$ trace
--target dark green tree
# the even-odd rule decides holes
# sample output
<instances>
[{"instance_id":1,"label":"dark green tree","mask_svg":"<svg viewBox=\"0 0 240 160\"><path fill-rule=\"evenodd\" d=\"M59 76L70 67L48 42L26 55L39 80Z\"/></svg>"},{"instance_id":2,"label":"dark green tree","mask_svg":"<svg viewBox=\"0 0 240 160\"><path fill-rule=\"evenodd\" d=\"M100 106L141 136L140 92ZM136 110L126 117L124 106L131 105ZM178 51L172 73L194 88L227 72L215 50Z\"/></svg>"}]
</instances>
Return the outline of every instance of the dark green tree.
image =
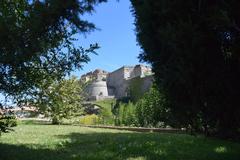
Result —
<instances>
[{"instance_id":1,"label":"dark green tree","mask_svg":"<svg viewBox=\"0 0 240 160\"><path fill-rule=\"evenodd\" d=\"M148 62L152 65L156 81L160 89L166 96L171 105L171 109L175 116L174 116L183 126L198 130L204 130L207 135L211 131L225 137L235 137L239 135L240 119L240 101L239 97L240 93L240 20L240 1L236 0L172 0L131 0L133 7L133 13L136 19L136 29L138 41L141 46L143 51L139 56L142 61Z\"/></svg>"},{"instance_id":2,"label":"dark green tree","mask_svg":"<svg viewBox=\"0 0 240 160\"><path fill-rule=\"evenodd\" d=\"M25 0L8 1L2 0L0 3L0 91L8 94L15 95L36 87L42 80L50 78L55 79L59 79L72 71L72 70L81 68L83 62L88 62L89 60L88 53L92 52L99 46L95 45L91 45L89 49L84 49L73 44L75 40L74 35L78 33L85 34L95 29L95 25L81 18L83 14L92 12L96 4L105 1L103 0L46 0L42 1L38 0L31 1Z\"/></svg>"},{"instance_id":3,"label":"dark green tree","mask_svg":"<svg viewBox=\"0 0 240 160\"><path fill-rule=\"evenodd\" d=\"M63 78L73 70L81 68L82 64L89 61L88 53L92 53L99 45L92 45L87 49L74 45L75 40L74 35L78 33L85 34L95 29L95 25L87 21L82 18L84 14L94 12L94 6L107 0L24 0L0 0L0 93L2 93L14 97L22 95L24 96L38 89L43 81L50 81Z\"/></svg>"}]
</instances>

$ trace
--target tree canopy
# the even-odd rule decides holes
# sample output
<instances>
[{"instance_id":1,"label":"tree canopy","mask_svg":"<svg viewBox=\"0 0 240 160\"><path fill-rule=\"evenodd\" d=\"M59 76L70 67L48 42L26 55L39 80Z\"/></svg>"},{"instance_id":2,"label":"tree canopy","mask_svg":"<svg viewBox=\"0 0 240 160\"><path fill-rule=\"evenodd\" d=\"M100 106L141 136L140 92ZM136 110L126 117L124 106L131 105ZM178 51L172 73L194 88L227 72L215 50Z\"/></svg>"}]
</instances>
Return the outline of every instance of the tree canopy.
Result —
<instances>
[{"instance_id":1,"label":"tree canopy","mask_svg":"<svg viewBox=\"0 0 240 160\"><path fill-rule=\"evenodd\" d=\"M141 60L149 63L152 65L156 81L160 89L166 96L171 105L171 111L175 113L175 117L182 125L193 128L197 130L211 131L226 137L235 137L239 135L240 119L239 97L240 93L240 18L240 1L236 0L215 0L211 1L205 0L131 0L133 7L133 13L136 19L136 30L138 41L143 51L139 56Z\"/></svg>"},{"instance_id":2,"label":"tree canopy","mask_svg":"<svg viewBox=\"0 0 240 160\"><path fill-rule=\"evenodd\" d=\"M82 85L79 80L75 77L71 77L70 79L66 79L59 81L54 81L49 84L50 83L43 83L36 93L24 98L22 102L25 104L27 103L28 105L37 107L40 113L44 114L47 117L51 118L53 124L59 124L63 118L70 118L74 116L81 115L83 112L82 103L84 98L82 95L83 89Z\"/></svg>"},{"instance_id":3,"label":"tree canopy","mask_svg":"<svg viewBox=\"0 0 240 160\"><path fill-rule=\"evenodd\" d=\"M94 12L94 6L106 0L33 0L1 0L0 3L0 92L13 96L28 92L37 88L40 83L44 80L53 79L61 79L73 70L81 68L83 63L85 63L89 61L88 53L94 52L98 45L94 44L87 49L74 45L75 40L74 35L78 33L85 34L95 29L95 25L82 18L84 14Z\"/></svg>"},{"instance_id":4,"label":"tree canopy","mask_svg":"<svg viewBox=\"0 0 240 160\"><path fill-rule=\"evenodd\" d=\"M95 29L95 25L82 18L84 14L93 12L95 5L107 1L105 0L23 0L0 0L0 92L17 100L22 100L30 95L30 96L36 96L36 93L41 94L42 86L44 85L49 86L51 82L59 81L72 71L76 69L81 69L83 64L88 62L90 60L88 54L90 53L94 53L98 46L97 44L92 44L89 48L85 49L74 44L76 34L85 34ZM9 126L8 123L0 123L0 131Z\"/></svg>"}]
</instances>

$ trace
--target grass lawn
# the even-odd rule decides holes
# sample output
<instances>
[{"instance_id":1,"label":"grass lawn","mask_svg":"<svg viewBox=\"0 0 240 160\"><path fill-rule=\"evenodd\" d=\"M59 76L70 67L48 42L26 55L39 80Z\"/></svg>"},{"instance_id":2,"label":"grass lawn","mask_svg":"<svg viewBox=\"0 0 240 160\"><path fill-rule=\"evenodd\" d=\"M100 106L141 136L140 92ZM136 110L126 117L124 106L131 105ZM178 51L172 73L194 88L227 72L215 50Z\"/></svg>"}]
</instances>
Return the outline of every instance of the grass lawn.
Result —
<instances>
[{"instance_id":1,"label":"grass lawn","mask_svg":"<svg viewBox=\"0 0 240 160\"><path fill-rule=\"evenodd\" d=\"M22 124L16 127L14 132L3 134L0 138L0 160L71 160L109 160L158 160L156 159L165 160L240 160L240 144L227 141L218 140L213 138L195 137L187 135L150 133L138 133L134 132L105 129L97 129L66 125L58 125L37 124Z\"/></svg>"}]
</instances>

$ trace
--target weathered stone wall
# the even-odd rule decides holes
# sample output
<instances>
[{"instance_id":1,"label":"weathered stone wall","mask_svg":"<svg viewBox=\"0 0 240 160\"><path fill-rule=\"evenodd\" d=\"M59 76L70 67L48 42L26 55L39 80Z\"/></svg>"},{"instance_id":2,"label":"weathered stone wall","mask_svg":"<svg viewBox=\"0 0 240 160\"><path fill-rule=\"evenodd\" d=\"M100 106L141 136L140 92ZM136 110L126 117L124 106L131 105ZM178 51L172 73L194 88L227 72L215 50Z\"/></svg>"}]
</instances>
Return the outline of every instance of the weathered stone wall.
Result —
<instances>
[{"instance_id":1,"label":"weathered stone wall","mask_svg":"<svg viewBox=\"0 0 240 160\"><path fill-rule=\"evenodd\" d=\"M150 89L153 83L154 79L153 75L149 75L151 76L142 77L138 76L139 77L135 77L126 81L127 85L128 85L127 90L128 88L128 94L129 94L128 96L134 101L136 101L141 98L144 94L145 93Z\"/></svg>"},{"instance_id":2,"label":"weathered stone wall","mask_svg":"<svg viewBox=\"0 0 240 160\"><path fill-rule=\"evenodd\" d=\"M131 74L130 79L136 77L140 76L141 77L147 76L152 74L151 68L147 66L141 65L136 65L133 69L130 74L130 76Z\"/></svg>"},{"instance_id":3,"label":"weathered stone wall","mask_svg":"<svg viewBox=\"0 0 240 160\"><path fill-rule=\"evenodd\" d=\"M136 78L134 77L142 76L142 70L141 65L136 65L133 70L131 74L131 78Z\"/></svg>"},{"instance_id":4,"label":"weathered stone wall","mask_svg":"<svg viewBox=\"0 0 240 160\"><path fill-rule=\"evenodd\" d=\"M92 83L88 85L86 90L88 93L88 98L91 100L95 100L96 97L107 97L108 95L108 91L106 81L96 81L92 82Z\"/></svg>"},{"instance_id":5,"label":"weathered stone wall","mask_svg":"<svg viewBox=\"0 0 240 160\"><path fill-rule=\"evenodd\" d=\"M94 70L96 71L90 72L89 72L81 76L81 81L86 82L95 80L99 79L97 80L106 80L108 73L109 72L99 69Z\"/></svg>"},{"instance_id":6,"label":"weathered stone wall","mask_svg":"<svg viewBox=\"0 0 240 160\"><path fill-rule=\"evenodd\" d=\"M126 95L125 90L126 92L126 86L127 88L125 81L127 80L124 80L130 76L130 72L131 68L123 67L109 74L107 78L107 84L110 92L114 94L116 98L120 98L125 96Z\"/></svg>"},{"instance_id":7,"label":"weathered stone wall","mask_svg":"<svg viewBox=\"0 0 240 160\"><path fill-rule=\"evenodd\" d=\"M147 91L148 91L152 84L153 80L153 76L146 76L150 74L151 74L151 68L143 65L137 65L135 66L124 66L108 74L106 78L106 82L101 80L100 79L100 78L104 78L107 72L98 69L93 72L87 74L82 77L83 78L93 77L98 76L97 81L94 77L95 80L89 85L87 90L88 94L91 99L100 99L103 97L113 97L119 98L126 97L130 95L130 90L132 90L131 92L132 96L136 97L140 97L142 95Z\"/></svg>"},{"instance_id":8,"label":"weathered stone wall","mask_svg":"<svg viewBox=\"0 0 240 160\"><path fill-rule=\"evenodd\" d=\"M148 90L152 87L154 80L154 76L152 75L148 75L150 76L142 77L143 81L143 83L141 87L142 87L142 92L144 93L148 91L150 91Z\"/></svg>"}]
</instances>

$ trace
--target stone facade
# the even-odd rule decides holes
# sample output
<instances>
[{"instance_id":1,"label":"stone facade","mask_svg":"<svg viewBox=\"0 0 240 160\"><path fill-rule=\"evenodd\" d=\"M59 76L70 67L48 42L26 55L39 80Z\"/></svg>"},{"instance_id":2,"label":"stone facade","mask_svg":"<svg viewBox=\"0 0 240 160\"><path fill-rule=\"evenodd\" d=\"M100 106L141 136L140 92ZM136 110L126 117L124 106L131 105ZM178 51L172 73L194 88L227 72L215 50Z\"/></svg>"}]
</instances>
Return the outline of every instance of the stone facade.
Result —
<instances>
[{"instance_id":1,"label":"stone facade","mask_svg":"<svg viewBox=\"0 0 240 160\"><path fill-rule=\"evenodd\" d=\"M96 69L95 71L91 72L89 72L81 76L81 80L85 82L86 82L99 79L100 80L106 80L108 74L109 73L105 71L100 69Z\"/></svg>"},{"instance_id":2,"label":"stone facade","mask_svg":"<svg viewBox=\"0 0 240 160\"><path fill-rule=\"evenodd\" d=\"M145 92L151 87L153 79L151 68L147 66L141 65L138 65L134 66L124 66L110 73L107 72L102 70L98 69L92 72L90 72L86 74L81 77L81 80L85 82L89 82L89 84L86 89L87 94L89 100L95 100L111 98L119 98L128 97L129 95L129 89L131 84L133 80L137 78L141 79L141 83L139 87L139 89L140 87L142 92Z\"/></svg>"}]
</instances>

